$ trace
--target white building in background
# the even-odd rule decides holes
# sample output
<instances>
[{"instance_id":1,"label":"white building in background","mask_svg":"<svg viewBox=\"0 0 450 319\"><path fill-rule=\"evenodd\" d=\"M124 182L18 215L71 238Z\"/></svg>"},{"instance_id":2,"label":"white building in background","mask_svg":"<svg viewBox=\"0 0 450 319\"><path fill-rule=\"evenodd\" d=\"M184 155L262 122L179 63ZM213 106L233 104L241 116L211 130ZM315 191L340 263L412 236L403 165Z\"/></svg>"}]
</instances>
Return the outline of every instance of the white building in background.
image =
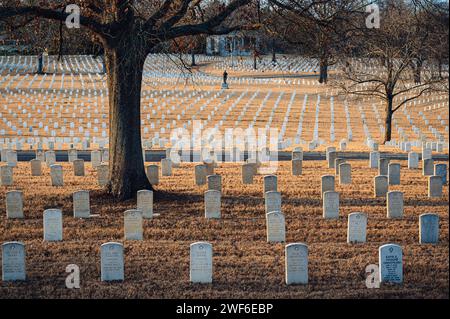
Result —
<instances>
[{"instance_id":1,"label":"white building in background","mask_svg":"<svg viewBox=\"0 0 450 319\"><path fill-rule=\"evenodd\" d=\"M226 35L218 35L210 36L206 38L206 55L229 56L251 56L255 49L255 44L258 52L260 48L260 38L256 34L246 33L237 31Z\"/></svg>"}]
</instances>

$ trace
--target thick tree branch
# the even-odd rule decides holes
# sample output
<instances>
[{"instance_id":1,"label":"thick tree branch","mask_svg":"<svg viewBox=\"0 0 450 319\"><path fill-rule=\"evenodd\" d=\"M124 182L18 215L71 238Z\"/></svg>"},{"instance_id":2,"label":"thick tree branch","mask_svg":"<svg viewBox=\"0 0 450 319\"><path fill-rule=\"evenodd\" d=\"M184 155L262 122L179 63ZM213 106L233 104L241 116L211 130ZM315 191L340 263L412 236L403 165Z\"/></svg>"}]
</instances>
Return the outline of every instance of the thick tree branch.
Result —
<instances>
[{"instance_id":1,"label":"thick tree branch","mask_svg":"<svg viewBox=\"0 0 450 319\"><path fill-rule=\"evenodd\" d=\"M53 10L54 9L43 8L36 6L29 6L25 7L0 7L0 20L2 20L13 17L31 15L31 16L40 17L52 20L65 21L69 14L69 13ZM98 35L103 36L108 33L108 26L100 23L94 19L84 16L80 16L80 24L86 27Z\"/></svg>"},{"instance_id":2,"label":"thick tree branch","mask_svg":"<svg viewBox=\"0 0 450 319\"><path fill-rule=\"evenodd\" d=\"M166 30L178 23L186 14L188 10L190 3L194 0L182 0L182 2L178 11L171 17L165 22L163 24L161 28Z\"/></svg>"},{"instance_id":3,"label":"thick tree branch","mask_svg":"<svg viewBox=\"0 0 450 319\"><path fill-rule=\"evenodd\" d=\"M392 110L392 113L396 112L402 106L407 103L416 99L420 97L425 93L431 90L429 89L431 88L424 88L417 94L411 97L404 100L396 107Z\"/></svg>"},{"instance_id":4,"label":"thick tree branch","mask_svg":"<svg viewBox=\"0 0 450 319\"><path fill-rule=\"evenodd\" d=\"M147 30L152 29L156 22L165 17L168 13L173 2L173 0L165 0L159 9L146 21L144 25L144 29Z\"/></svg>"},{"instance_id":5,"label":"thick tree branch","mask_svg":"<svg viewBox=\"0 0 450 319\"><path fill-rule=\"evenodd\" d=\"M171 39L182 36L186 36L202 34L225 34L233 31L245 29L245 26L224 27L217 29L230 15L238 9L250 3L251 0L235 0L232 2L219 13L205 22L197 24L176 26L169 29L160 28L157 33L159 38L166 40Z\"/></svg>"}]
</instances>

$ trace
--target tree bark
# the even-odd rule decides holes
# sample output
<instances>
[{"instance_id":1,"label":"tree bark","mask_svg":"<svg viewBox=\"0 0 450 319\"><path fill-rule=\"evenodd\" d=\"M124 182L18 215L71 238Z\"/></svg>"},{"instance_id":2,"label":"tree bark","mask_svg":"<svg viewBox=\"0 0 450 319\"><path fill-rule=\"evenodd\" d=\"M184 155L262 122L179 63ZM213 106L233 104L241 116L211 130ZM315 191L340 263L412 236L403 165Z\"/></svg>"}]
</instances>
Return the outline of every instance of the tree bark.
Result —
<instances>
[{"instance_id":1,"label":"tree bark","mask_svg":"<svg viewBox=\"0 0 450 319\"><path fill-rule=\"evenodd\" d=\"M107 48L105 52L108 80L110 116L109 147L110 152L109 171L110 182L108 186L110 192L119 200L124 200L134 197L137 191L143 189L152 189L145 172L141 140L140 103L141 85L145 56L139 56L146 50L136 47L136 38L130 35L131 41L124 41L114 48Z\"/></svg>"},{"instance_id":2,"label":"tree bark","mask_svg":"<svg viewBox=\"0 0 450 319\"><path fill-rule=\"evenodd\" d=\"M385 143L391 140L392 126L393 106L393 97L389 96L388 96L385 114L386 118L385 119L385 130L384 143Z\"/></svg>"}]
</instances>

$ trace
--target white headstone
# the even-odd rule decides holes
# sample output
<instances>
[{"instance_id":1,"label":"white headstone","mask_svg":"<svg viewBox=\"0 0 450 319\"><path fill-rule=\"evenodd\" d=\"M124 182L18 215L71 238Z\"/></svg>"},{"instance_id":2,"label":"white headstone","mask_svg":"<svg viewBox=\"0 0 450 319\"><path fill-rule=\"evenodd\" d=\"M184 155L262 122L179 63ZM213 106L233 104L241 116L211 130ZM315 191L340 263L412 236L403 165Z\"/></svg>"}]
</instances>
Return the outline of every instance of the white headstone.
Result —
<instances>
[{"instance_id":1,"label":"white headstone","mask_svg":"<svg viewBox=\"0 0 450 319\"><path fill-rule=\"evenodd\" d=\"M430 176L434 174L434 160L432 159L427 159L423 161L422 160L423 166L422 170L423 176Z\"/></svg>"},{"instance_id":2,"label":"white headstone","mask_svg":"<svg viewBox=\"0 0 450 319\"><path fill-rule=\"evenodd\" d=\"M50 170L51 182L52 186L64 186L63 177L63 169L61 165L57 164L54 164L50 166Z\"/></svg>"},{"instance_id":3,"label":"white headstone","mask_svg":"<svg viewBox=\"0 0 450 319\"><path fill-rule=\"evenodd\" d=\"M434 175L439 176L441 176L443 185L446 185L447 183L447 166L448 165L440 163L442 164L435 164L434 169Z\"/></svg>"},{"instance_id":4,"label":"white headstone","mask_svg":"<svg viewBox=\"0 0 450 319\"><path fill-rule=\"evenodd\" d=\"M422 151L422 161L429 160L427 159L432 159L432 149L430 148L424 148Z\"/></svg>"},{"instance_id":5,"label":"white headstone","mask_svg":"<svg viewBox=\"0 0 450 319\"><path fill-rule=\"evenodd\" d=\"M400 246L393 244L387 244L379 247L379 268L380 282L403 283L403 256L402 249Z\"/></svg>"},{"instance_id":6,"label":"white headstone","mask_svg":"<svg viewBox=\"0 0 450 319\"><path fill-rule=\"evenodd\" d=\"M11 150L7 152L7 165L12 167L16 167L17 165L18 160L17 156L17 152L12 150Z\"/></svg>"},{"instance_id":7,"label":"white headstone","mask_svg":"<svg viewBox=\"0 0 450 319\"><path fill-rule=\"evenodd\" d=\"M370 152L369 159L369 168L378 168L379 161L380 157L380 153L377 151L372 151L374 152Z\"/></svg>"},{"instance_id":8,"label":"white headstone","mask_svg":"<svg viewBox=\"0 0 450 319\"><path fill-rule=\"evenodd\" d=\"M337 157L338 153L334 151L330 151L332 152L328 152L328 168L335 168L335 161Z\"/></svg>"},{"instance_id":9,"label":"white headstone","mask_svg":"<svg viewBox=\"0 0 450 319\"><path fill-rule=\"evenodd\" d=\"M101 152L97 150L95 150L91 152L91 164L93 168L96 168L101 165Z\"/></svg>"},{"instance_id":10,"label":"white headstone","mask_svg":"<svg viewBox=\"0 0 450 319\"><path fill-rule=\"evenodd\" d=\"M286 245L285 250L285 272L286 276L285 280L287 285L296 284L308 284L308 248L306 244L300 243L293 243Z\"/></svg>"},{"instance_id":11,"label":"white headstone","mask_svg":"<svg viewBox=\"0 0 450 319\"><path fill-rule=\"evenodd\" d=\"M151 185L158 185L159 183L159 167L160 166L152 164L154 165L149 165L146 167L146 171L147 177L148 178Z\"/></svg>"},{"instance_id":12,"label":"white headstone","mask_svg":"<svg viewBox=\"0 0 450 319\"><path fill-rule=\"evenodd\" d=\"M267 238L267 242L286 242L286 236L285 219L284 214L278 211L273 211L266 214L266 224Z\"/></svg>"},{"instance_id":13,"label":"white headstone","mask_svg":"<svg viewBox=\"0 0 450 319\"><path fill-rule=\"evenodd\" d=\"M422 244L428 243L437 244L439 241L439 214L427 213L419 216L419 242Z\"/></svg>"},{"instance_id":14,"label":"white headstone","mask_svg":"<svg viewBox=\"0 0 450 319\"><path fill-rule=\"evenodd\" d=\"M205 216L207 218L215 218L217 219L221 217L221 192L220 192L216 190L209 190L204 193Z\"/></svg>"},{"instance_id":15,"label":"white headstone","mask_svg":"<svg viewBox=\"0 0 450 319\"><path fill-rule=\"evenodd\" d=\"M401 167L399 163L390 163L388 167L388 177L389 185L400 185L400 179Z\"/></svg>"},{"instance_id":16,"label":"white headstone","mask_svg":"<svg viewBox=\"0 0 450 319\"><path fill-rule=\"evenodd\" d=\"M166 158L161 160L161 166L162 176L171 176L172 174L172 164L170 159Z\"/></svg>"},{"instance_id":17,"label":"white headstone","mask_svg":"<svg viewBox=\"0 0 450 319\"><path fill-rule=\"evenodd\" d=\"M264 176L263 192L264 194L269 191L277 191L277 176L273 175L268 175Z\"/></svg>"},{"instance_id":18,"label":"white headstone","mask_svg":"<svg viewBox=\"0 0 450 319\"><path fill-rule=\"evenodd\" d=\"M9 166L0 166L0 185L3 186L9 186L13 185L13 167Z\"/></svg>"},{"instance_id":19,"label":"white headstone","mask_svg":"<svg viewBox=\"0 0 450 319\"><path fill-rule=\"evenodd\" d=\"M141 190L137 192L137 210L141 211L142 213L143 218L150 219L153 217L153 192L149 190Z\"/></svg>"},{"instance_id":20,"label":"white headstone","mask_svg":"<svg viewBox=\"0 0 450 319\"><path fill-rule=\"evenodd\" d=\"M25 245L20 242L7 242L2 245L2 281L22 281L26 280L25 250Z\"/></svg>"},{"instance_id":21,"label":"white headstone","mask_svg":"<svg viewBox=\"0 0 450 319\"><path fill-rule=\"evenodd\" d=\"M366 242L367 215L363 213L352 213L348 215L347 241L349 243L362 243Z\"/></svg>"},{"instance_id":22,"label":"white headstone","mask_svg":"<svg viewBox=\"0 0 450 319\"><path fill-rule=\"evenodd\" d=\"M441 198L443 194L443 192L442 177L434 175L435 176L429 176L428 179L428 197L431 198Z\"/></svg>"},{"instance_id":23,"label":"white headstone","mask_svg":"<svg viewBox=\"0 0 450 319\"><path fill-rule=\"evenodd\" d=\"M321 177L321 197L323 197L323 194L327 191L335 191L335 177L332 175L325 175Z\"/></svg>"},{"instance_id":24,"label":"white headstone","mask_svg":"<svg viewBox=\"0 0 450 319\"><path fill-rule=\"evenodd\" d=\"M31 173L32 176L41 176L42 174L42 168L41 161L37 159L34 159L30 161Z\"/></svg>"},{"instance_id":25,"label":"white headstone","mask_svg":"<svg viewBox=\"0 0 450 319\"><path fill-rule=\"evenodd\" d=\"M388 191L389 186L388 181L388 177L383 175L379 175L374 178L374 196L377 197L385 197Z\"/></svg>"},{"instance_id":26,"label":"white headstone","mask_svg":"<svg viewBox=\"0 0 450 319\"><path fill-rule=\"evenodd\" d=\"M212 244L205 242L197 242L190 245L190 282L195 283L212 283L213 264L212 259Z\"/></svg>"},{"instance_id":27,"label":"white headstone","mask_svg":"<svg viewBox=\"0 0 450 319\"><path fill-rule=\"evenodd\" d=\"M199 186L201 185L205 185L206 183L206 166L202 164L199 164L194 167L195 172L195 184Z\"/></svg>"},{"instance_id":28,"label":"white headstone","mask_svg":"<svg viewBox=\"0 0 450 319\"><path fill-rule=\"evenodd\" d=\"M291 169L292 175L297 176L302 175L302 162L304 162L300 159L293 159L291 162Z\"/></svg>"},{"instance_id":29,"label":"white headstone","mask_svg":"<svg viewBox=\"0 0 450 319\"><path fill-rule=\"evenodd\" d=\"M378 175L381 175L388 176L388 168L390 161L390 159L386 158L379 158L378 165Z\"/></svg>"},{"instance_id":30,"label":"white headstone","mask_svg":"<svg viewBox=\"0 0 450 319\"><path fill-rule=\"evenodd\" d=\"M99 186L102 187L106 186L109 182L109 165L107 164L102 164L98 166L97 167L97 178Z\"/></svg>"},{"instance_id":31,"label":"white headstone","mask_svg":"<svg viewBox=\"0 0 450 319\"><path fill-rule=\"evenodd\" d=\"M208 190L214 190L221 191L222 189L222 177L219 175L209 175L207 176Z\"/></svg>"},{"instance_id":32,"label":"white headstone","mask_svg":"<svg viewBox=\"0 0 450 319\"><path fill-rule=\"evenodd\" d=\"M246 163L242 165L242 183L245 184L253 184L254 170L254 164L252 163Z\"/></svg>"},{"instance_id":33,"label":"white headstone","mask_svg":"<svg viewBox=\"0 0 450 319\"><path fill-rule=\"evenodd\" d=\"M23 207L23 195L22 191L10 191L6 193L6 208L7 218L10 219L20 219L24 218Z\"/></svg>"},{"instance_id":34,"label":"white headstone","mask_svg":"<svg viewBox=\"0 0 450 319\"><path fill-rule=\"evenodd\" d=\"M279 192L274 191L270 191L265 193L265 212L268 213L275 211L282 211L281 208L281 193Z\"/></svg>"},{"instance_id":35,"label":"white headstone","mask_svg":"<svg viewBox=\"0 0 450 319\"><path fill-rule=\"evenodd\" d=\"M338 192L330 191L326 191L323 195L323 217L326 219L335 219L339 218L339 194Z\"/></svg>"},{"instance_id":36,"label":"white headstone","mask_svg":"<svg viewBox=\"0 0 450 319\"><path fill-rule=\"evenodd\" d=\"M340 164L342 164L346 162L344 158L336 158L335 161L335 175L338 176L340 172Z\"/></svg>"},{"instance_id":37,"label":"white headstone","mask_svg":"<svg viewBox=\"0 0 450 319\"><path fill-rule=\"evenodd\" d=\"M339 165L339 183L342 185L350 184L352 183L351 170L351 164L347 163L343 163Z\"/></svg>"},{"instance_id":38,"label":"white headstone","mask_svg":"<svg viewBox=\"0 0 450 319\"><path fill-rule=\"evenodd\" d=\"M419 154L415 152L409 152L408 155L408 168L411 169L418 169L419 165Z\"/></svg>"},{"instance_id":39,"label":"white headstone","mask_svg":"<svg viewBox=\"0 0 450 319\"><path fill-rule=\"evenodd\" d=\"M143 240L143 222L142 211L138 210L127 210L124 214L124 234L125 240Z\"/></svg>"},{"instance_id":40,"label":"white headstone","mask_svg":"<svg viewBox=\"0 0 450 319\"><path fill-rule=\"evenodd\" d=\"M44 211L43 219L44 221L44 241L63 241L63 224L62 211L58 209L48 209Z\"/></svg>"},{"instance_id":41,"label":"white headstone","mask_svg":"<svg viewBox=\"0 0 450 319\"><path fill-rule=\"evenodd\" d=\"M74 176L85 176L85 171L84 160L82 159L75 159L72 161L74 173Z\"/></svg>"},{"instance_id":42,"label":"white headstone","mask_svg":"<svg viewBox=\"0 0 450 319\"><path fill-rule=\"evenodd\" d=\"M387 193L387 217L390 218L401 218L403 215L404 204L403 201L403 193L399 191L391 191Z\"/></svg>"},{"instance_id":43,"label":"white headstone","mask_svg":"<svg viewBox=\"0 0 450 319\"><path fill-rule=\"evenodd\" d=\"M113 242L109 242L101 245L101 281L124 281L124 249L122 244Z\"/></svg>"},{"instance_id":44,"label":"white headstone","mask_svg":"<svg viewBox=\"0 0 450 319\"><path fill-rule=\"evenodd\" d=\"M45 153L45 159L47 166L51 167L50 166L55 164L56 162L56 155L54 151L48 151L46 152Z\"/></svg>"},{"instance_id":45,"label":"white headstone","mask_svg":"<svg viewBox=\"0 0 450 319\"><path fill-rule=\"evenodd\" d=\"M74 218L89 218L90 216L90 206L89 191L83 190L79 190L81 191L74 192L73 195L73 214Z\"/></svg>"}]
</instances>

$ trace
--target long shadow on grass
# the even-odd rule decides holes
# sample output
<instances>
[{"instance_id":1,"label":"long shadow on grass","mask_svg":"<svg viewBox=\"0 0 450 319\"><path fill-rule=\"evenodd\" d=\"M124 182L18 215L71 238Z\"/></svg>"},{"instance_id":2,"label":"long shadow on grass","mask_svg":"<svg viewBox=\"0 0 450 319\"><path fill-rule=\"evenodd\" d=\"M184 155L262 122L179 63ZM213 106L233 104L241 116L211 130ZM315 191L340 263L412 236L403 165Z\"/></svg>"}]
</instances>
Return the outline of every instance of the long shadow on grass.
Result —
<instances>
[{"instance_id":1,"label":"long shadow on grass","mask_svg":"<svg viewBox=\"0 0 450 319\"><path fill-rule=\"evenodd\" d=\"M204 195L180 193L161 191L155 191L155 200L161 203L168 202L172 204L177 201L182 205L186 203L199 202L204 202ZM340 206L377 206L386 207L386 198L355 198L353 199L340 197ZM253 194L238 196L222 196L222 201L232 202L238 204L257 205L265 202L262 194L253 193ZM295 206L305 206L321 207L323 202L321 198L302 197L296 198L288 198L282 197L282 202L288 204ZM422 199L407 199L403 202L405 206L421 207L422 206L448 206L448 199L444 198L439 199L426 200Z\"/></svg>"}]
</instances>

